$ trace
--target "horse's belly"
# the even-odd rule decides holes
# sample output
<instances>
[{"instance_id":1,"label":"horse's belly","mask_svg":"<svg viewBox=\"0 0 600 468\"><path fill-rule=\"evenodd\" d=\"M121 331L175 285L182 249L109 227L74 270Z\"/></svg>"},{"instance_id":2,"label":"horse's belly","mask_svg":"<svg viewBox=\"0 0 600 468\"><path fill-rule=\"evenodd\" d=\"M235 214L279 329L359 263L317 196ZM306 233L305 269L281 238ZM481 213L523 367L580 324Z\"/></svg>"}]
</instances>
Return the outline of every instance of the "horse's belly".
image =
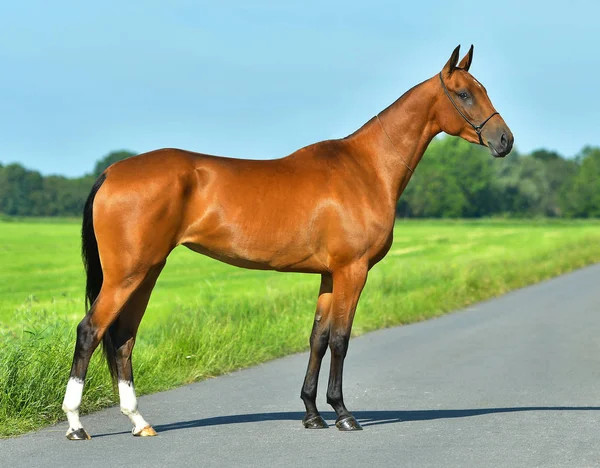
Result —
<instances>
[{"instance_id":1,"label":"horse's belly","mask_svg":"<svg viewBox=\"0 0 600 468\"><path fill-rule=\"evenodd\" d=\"M313 254L297 249L284 249L280 252L271 248L259 248L255 247L250 250L246 248L237 248L233 246L226 248L215 246L208 243L185 242L184 245L192 250L228 264L243 268L262 270L272 270L292 272L299 272L320 273L326 271L322 263Z\"/></svg>"}]
</instances>

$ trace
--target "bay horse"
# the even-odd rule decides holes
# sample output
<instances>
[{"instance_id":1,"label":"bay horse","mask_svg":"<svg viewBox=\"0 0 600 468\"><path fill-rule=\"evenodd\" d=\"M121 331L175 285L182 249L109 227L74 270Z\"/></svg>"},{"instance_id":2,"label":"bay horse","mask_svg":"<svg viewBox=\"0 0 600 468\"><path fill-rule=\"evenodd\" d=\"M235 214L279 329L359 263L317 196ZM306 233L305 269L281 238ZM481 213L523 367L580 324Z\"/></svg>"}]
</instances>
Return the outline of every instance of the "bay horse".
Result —
<instances>
[{"instance_id":1,"label":"bay horse","mask_svg":"<svg viewBox=\"0 0 600 468\"><path fill-rule=\"evenodd\" d=\"M347 138L318 142L277 160L242 160L195 153L177 149L161 149L117 162L104 171L95 183L85 205L82 232L82 252L87 275L86 294L89 310L78 326L73 363L63 405L69 423L68 440L90 439L79 419L79 410L89 359L102 340L113 379L118 383L121 411L131 419L134 437L157 435L138 410L134 388L131 358L137 332L152 290L170 252L179 245L221 261L244 268L320 274L321 280L310 341L310 356L301 394L306 410L302 425L310 429L328 427L316 407L317 382L322 359L328 347L332 356L326 400L337 413L336 427L345 431L362 429L343 402L342 373L356 307L370 269L386 255L392 243L396 204L432 138L441 131L487 147L494 157L504 157L513 146L513 135L488 98L486 89L469 73L473 52L473 45L459 64L459 46L455 49L440 73L414 87Z\"/></svg>"}]
</instances>

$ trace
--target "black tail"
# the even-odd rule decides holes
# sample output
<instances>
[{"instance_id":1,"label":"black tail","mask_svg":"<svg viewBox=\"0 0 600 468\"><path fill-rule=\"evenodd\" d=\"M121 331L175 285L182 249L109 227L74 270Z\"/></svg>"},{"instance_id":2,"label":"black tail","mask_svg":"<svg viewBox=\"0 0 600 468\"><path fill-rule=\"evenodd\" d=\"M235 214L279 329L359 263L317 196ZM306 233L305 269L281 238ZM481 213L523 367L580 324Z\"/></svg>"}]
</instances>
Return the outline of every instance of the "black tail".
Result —
<instances>
[{"instance_id":1,"label":"black tail","mask_svg":"<svg viewBox=\"0 0 600 468\"><path fill-rule=\"evenodd\" d=\"M98 246L95 234L93 222L93 207L95 196L98 191L106 179L104 172L95 182L87 199L84 207L82 229L82 257L87 277L86 284L86 311L94 307L94 303L100 292L103 281L103 273L100 261ZM108 329L103 336L103 348L108 364L109 370L114 383L116 381L117 374L116 363L116 355Z\"/></svg>"}]
</instances>

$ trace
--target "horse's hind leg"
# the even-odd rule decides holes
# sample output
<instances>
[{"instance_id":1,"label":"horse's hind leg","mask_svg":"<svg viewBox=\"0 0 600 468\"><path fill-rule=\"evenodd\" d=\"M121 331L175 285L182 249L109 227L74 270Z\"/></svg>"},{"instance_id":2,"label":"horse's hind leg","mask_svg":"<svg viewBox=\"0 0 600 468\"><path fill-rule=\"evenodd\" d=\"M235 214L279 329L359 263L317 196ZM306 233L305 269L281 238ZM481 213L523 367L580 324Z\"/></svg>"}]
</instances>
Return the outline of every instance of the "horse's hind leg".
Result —
<instances>
[{"instance_id":1,"label":"horse's hind leg","mask_svg":"<svg viewBox=\"0 0 600 468\"><path fill-rule=\"evenodd\" d=\"M86 375L90 359L105 332L118 315L124 304L128 301L130 296L144 280L145 274L139 274L127 277L119 282L105 281L98 297L87 314L77 327L77 336L73 362L63 404L63 408L69 422L69 428L66 435L71 440L89 439L90 437L81 425L79 418L79 409Z\"/></svg>"},{"instance_id":2,"label":"horse's hind leg","mask_svg":"<svg viewBox=\"0 0 600 468\"><path fill-rule=\"evenodd\" d=\"M153 267L143 282L131 296L118 318L110 327L108 332L110 336L115 355L115 360L121 412L128 416L134 426L132 432L133 436L155 436L156 432L139 413L134 385L132 362L132 354L138 327L145 311L153 288L165 263Z\"/></svg>"},{"instance_id":3,"label":"horse's hind leg","mask_svg":"<svg viewBox=\"0 0 600 468\"><path fill-rule=\"evenodd\" d=\"M310 429L323 428L327 428L328 426L321 416L316 406L316 401L318 378L322 360L327 349L329 338L329 331L330 319L329 314L331 305L332 279L331 275L327 274L322 276L321 283L313 327L310 339L310 356L307 370L301 393L301 398L304 402L306 409L306 413L302 421L304 426Z\"/></svg>"}]
</instances>

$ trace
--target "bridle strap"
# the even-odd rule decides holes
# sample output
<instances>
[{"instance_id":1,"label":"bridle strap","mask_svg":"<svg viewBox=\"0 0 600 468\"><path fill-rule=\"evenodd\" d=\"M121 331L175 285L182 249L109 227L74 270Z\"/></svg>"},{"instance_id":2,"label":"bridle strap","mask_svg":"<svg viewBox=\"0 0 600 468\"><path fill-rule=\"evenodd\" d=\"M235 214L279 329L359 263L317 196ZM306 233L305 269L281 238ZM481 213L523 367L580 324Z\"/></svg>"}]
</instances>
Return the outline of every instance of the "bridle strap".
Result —
<instances>
[{"instance_id":1,"label":"bridle strap","mask_svg":"<svg viewBox=\"0 0 600 468\"><path fill-rule=\"evenodd\" d=\"M468 117L464 114L456 104L452 98L443 80L442 76L442 72L440 72L439 76L442 87L446 95L454 107L464 120L474 129L478 136L480 145L487 146L483 142L481 134L483 128L488 121L494 116L499 115L498 111L493 113L480 124L476 125L470 121Z\"/></svg>"},{"instance_id":2,"label":"bridle strap","mask_svg":"<svg viewBox=\"0 0 600 468\"><path fill-rule=\"evenodd\" d=\"M402 162L408 169L411 173L414 173L414 170L412 169L401 155L400 153L396 148L388 133L386 131L379 117L379 113L378 115L377 113L376 118L379 123L381 127L381 128L388 139L394 150L399 157Z\"/></svg>"}]
</instances>

